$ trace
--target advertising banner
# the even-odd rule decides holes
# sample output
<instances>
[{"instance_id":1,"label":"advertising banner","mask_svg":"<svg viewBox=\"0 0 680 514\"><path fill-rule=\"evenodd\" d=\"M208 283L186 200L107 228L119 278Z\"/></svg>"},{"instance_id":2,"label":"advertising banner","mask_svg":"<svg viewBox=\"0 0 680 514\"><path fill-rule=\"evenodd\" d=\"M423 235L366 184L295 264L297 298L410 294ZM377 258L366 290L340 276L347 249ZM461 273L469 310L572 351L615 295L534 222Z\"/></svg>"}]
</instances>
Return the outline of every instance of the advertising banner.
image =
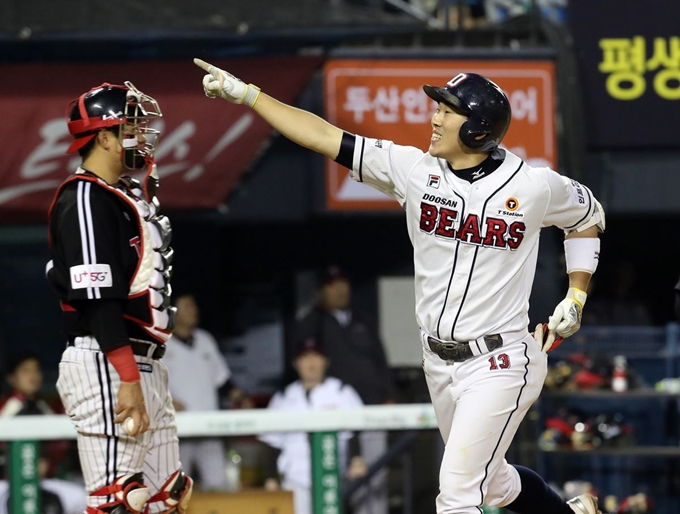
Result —
<instances>
[{"instance_id":1,"label":"advertising banner","mask_svg":"<svg viewBox=\"0 0 680 514\"><path fill-rule=\"evenodd\" d=\"M680 116L680 5L677 0L657 0L649 4L633 0L572 0L569 5L569 27L573 35L578 59L584 103L588 146L596 148L680 147L680 135L676 123Z\"/></svg>"},{"instance_id":2,"label":"advertising banner","mask_svg":"<svg viewBox=\"0 0 680 514\"><path fill-rule=\"evenodd\" d=\"M127 80L158 101L164 116L153 126L162 130L155 156L161 180L160 199L164 209L214 208L222 204L234 185L252 162L272 132L272 128L250 109L221 100L205 98L200 81L205 73L188 60L184 62L157 62L0 65L0 104L3 120L0 129L3 150L0 154L0 214L2 221L44 221L55 188L81 163L78 154L65 154L71 140L65 118L67 104L79 95L104 82L120 84ZM282 57L241 60L218 61L214 64L230 71L245 81L263 85L269 93L284 102L293 103L323 61L318 57Z\"/></svg>"},{"instance_id":3,"label":"advertising banner","mask_svg":"<svg viewBox=\"0 0 680 514\"><path fill-rule=\"evenodd\" d=\"M422 90L424 83L442 87L460 72L480 73L496 82L508 95L512 109L512 123L502 145L534 165L556 167L557 157L555 126L555 80L553 63L546 61L397 60L358 60L338 59L327 62L324 69L326 116L329 122L352 133L393 141L397 144L415 146L427 152L431 131L430 119L437 106ZM400 209L399 205L374 189L349 179L348 170L329 160L327 166L327 205L330 210L383 210Z\"/></svg>"}]
</instances>

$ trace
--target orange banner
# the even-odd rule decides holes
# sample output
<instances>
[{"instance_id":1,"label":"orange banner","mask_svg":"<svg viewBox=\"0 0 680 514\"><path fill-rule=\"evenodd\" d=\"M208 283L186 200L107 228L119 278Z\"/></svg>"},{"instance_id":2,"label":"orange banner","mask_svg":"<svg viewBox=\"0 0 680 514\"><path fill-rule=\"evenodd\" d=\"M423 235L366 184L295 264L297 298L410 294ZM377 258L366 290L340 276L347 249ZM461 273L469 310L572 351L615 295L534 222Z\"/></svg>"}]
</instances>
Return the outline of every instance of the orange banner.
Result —
<instances>
[{"instance_id":1,"label":"orange banner","mask_svg":"<svg viewBox=\"0 0 680 514\"><path fill-rule=\"evenodd\" d=\"M442 86L461 71L481 74L496 82L508 95L512 109L512 123L502 145L531 164L555 168L557 162L555 125L554 64L547 61L517 61L425 60L329 60L324 67L326 120L347 131L365 136L391 140L398 144L415 146L427 150L431 133L430 119L436 107L421 89L424 84ZM380 210L401 209L398 205L379 192L365 185L350 181L347 170L331 160L327 162L327 205L330 210Z\"/></svg>"}]
</instances>

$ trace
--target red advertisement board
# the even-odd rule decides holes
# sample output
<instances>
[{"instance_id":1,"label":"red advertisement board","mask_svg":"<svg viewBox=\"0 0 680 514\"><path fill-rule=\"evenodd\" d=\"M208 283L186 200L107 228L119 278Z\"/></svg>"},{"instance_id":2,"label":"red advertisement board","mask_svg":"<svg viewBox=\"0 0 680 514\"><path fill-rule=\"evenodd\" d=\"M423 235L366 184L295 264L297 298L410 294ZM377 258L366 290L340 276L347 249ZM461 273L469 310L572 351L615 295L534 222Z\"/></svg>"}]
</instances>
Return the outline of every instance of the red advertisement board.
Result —
<instances>
[{"instance_id":1,"label":"red advertisement board","mask_svg":"<svg viewBox=\"0 0 680 514\"><path fill-rule=\"evenodd\" d=\"M156 156L161 182L160 200L165 209L213 208L222 203L242 174L249 166L271 133L271 127L248 108L204 97L201 85L203 72L190 61L184 62L146 62L91 64L40 64L0 66L0 109L3 119L0 130L3 149L0 155L0 221L43 220L55 189L80 163L80 156L65 154L70 141L65 120L65 110L69 101L91 88L104 82L120 84L127 80L158 101L164 115L156 126L162 130ZM272 95L285 102L294 102L313 74L322 65L319 57L283 57L214 62L246 81L262 85Z\"/></svg>"},{"instance_id":2,"label":"red advertisement board","mask_svg":"<svg viewBox=\"0 0 680 514\"><path fill-rule=\"evenodd\" d=\"M367 136L391 140L399 144L427 149L431 132L430 120L436 104L424 94L422 84L442 86L460 72L471 72L485 75L502 87L509 96L513 113L512 123L502 145L535 165L546 165L555 168L557 160L555 125L554 65L546 61L386 60L331 60L325 64L325 108L328 121L347 131ZM347 170L334 162L327 161L327 204L330 210L376 210L401 209L397 204L368 186L350 181Z\"/></svg>"}]
</instances>

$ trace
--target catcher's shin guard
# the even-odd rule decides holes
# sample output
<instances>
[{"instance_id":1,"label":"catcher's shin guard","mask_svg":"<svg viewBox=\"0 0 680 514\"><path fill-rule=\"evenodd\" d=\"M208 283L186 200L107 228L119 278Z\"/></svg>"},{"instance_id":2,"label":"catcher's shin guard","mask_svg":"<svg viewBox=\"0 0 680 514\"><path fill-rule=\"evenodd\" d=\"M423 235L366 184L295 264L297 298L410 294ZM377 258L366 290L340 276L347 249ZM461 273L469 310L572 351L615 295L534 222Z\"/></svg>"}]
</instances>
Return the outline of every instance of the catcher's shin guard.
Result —
<instances>
[{"instance_id":1,"label":"catcher's shin guard","mask_svg":"<svg viewBox=\"0 0 680 514\"><path fill-rule=\"evenodd\" d=\"M161 501L167 509L162 511L158 514L174 514L172 513L182 514L186 513L191 496L193 487L193 480L180 469L170 476L163 485L158 492L149 499L148 504ZM148 512L148 508L145 512Z\"/></svg>"},{"instance_id":2,"label":"catcher's shin guard","mask_svg":"<svg viewBox=\"0 0 680 514\"><path fill-rule=\"evenodd\" d=\"M112 495L114 499L113 501L100 505L96 508L91 507L87 507L86 514L143 514L145 506L150 497L150 491L143 483L143 473L137 473L119 476L112 485L107 485L88 494L91 496L107 496Z\"/></svg>"}]
</instances>

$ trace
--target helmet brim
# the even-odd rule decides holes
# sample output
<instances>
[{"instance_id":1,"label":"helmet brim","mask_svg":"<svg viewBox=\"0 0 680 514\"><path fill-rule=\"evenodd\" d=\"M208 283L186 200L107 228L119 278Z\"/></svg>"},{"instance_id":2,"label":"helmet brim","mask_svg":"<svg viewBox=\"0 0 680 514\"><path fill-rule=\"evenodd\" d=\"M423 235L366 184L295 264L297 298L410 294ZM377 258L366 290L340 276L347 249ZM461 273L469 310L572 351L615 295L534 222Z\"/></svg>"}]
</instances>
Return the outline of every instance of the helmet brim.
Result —
<instances>
[{"instance_id":1,"label":"helmet brim","mask_svg":"<svg viewBox=\"0 0 680 514\"><path fill-rule=\"evenodd\" d=\"M85 136L74 139L71 143L66 152L68 154L73 153L79 150L90 142L96 135L96 133L90 134Z\"/></svg>"},{"instance_id":2,"label":"helmet brim","mask_svg":"<svg viewBox=\"0 0 680 514\"><path fill-rule=\"evenodd\" d=\"M462 105L459 99L447 90L446 88L436 87L429 85L424 85L423 88L424 92L433 100L438 103L442 102L447 104L455 108L464 112L465 110Z\"/></svg>"}]
</instances>

